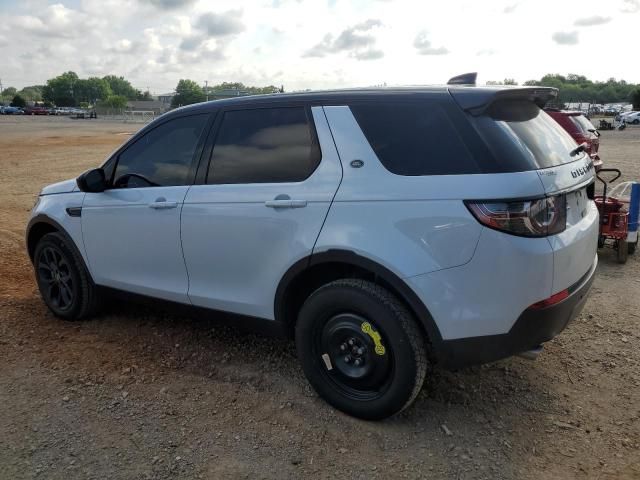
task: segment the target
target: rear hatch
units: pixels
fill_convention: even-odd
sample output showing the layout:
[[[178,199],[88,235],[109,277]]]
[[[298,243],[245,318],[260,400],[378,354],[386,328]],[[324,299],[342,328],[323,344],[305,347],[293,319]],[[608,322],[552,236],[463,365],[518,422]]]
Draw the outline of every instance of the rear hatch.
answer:
[[[567,212],[566,228],[563,232],[547,237],[554,251],[554,272],[553,291],[558,292],[575,284],[590,270],[596,257],[598,228],[597,211],[592,200],[594,176],[593,162],[587,153],[576,151],[576,143],[570,135],[542,109],[546,100],[553,97],[553,92],[537,89],[513,89],[504,94],[499,93],[486,99],[483,105],[474,104],[467,99],[467,111],[473,124],[493,155],[495,163],[510,171],[536,171],[547,196],[565,196]],[[452,90],[452,95],[457,101],[456,92]]]

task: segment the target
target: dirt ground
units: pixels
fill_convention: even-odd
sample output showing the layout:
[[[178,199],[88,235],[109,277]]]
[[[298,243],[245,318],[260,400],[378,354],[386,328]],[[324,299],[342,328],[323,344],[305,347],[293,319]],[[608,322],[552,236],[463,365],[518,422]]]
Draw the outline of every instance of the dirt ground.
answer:
[[[454,372],[433,369],[415,405],[399,416],[379,423],[355,420],[329,407],[310,389],[297,362],[292,342],[244,334],[207,320],[179,317],[129,304],[112,304],[107,313],[91,321],[68,323],[52,317],[39,298],[23,242],[24,229],[37,193],[45,184],[69,178],[98,163],[141,125],[60,118],[0,116],[0,479],[333,478],[561,479],[582,478],[609,480],[640,479],[640,256],[631,257],[626,266],[617,265],[613,250],[601,251],[598,276],[583,314],[533,362],[517,358]],[[606,164],[622,168],[627,179],[640,179],[640,128],[629,128],[624,132],[603,132],[601,152]]]

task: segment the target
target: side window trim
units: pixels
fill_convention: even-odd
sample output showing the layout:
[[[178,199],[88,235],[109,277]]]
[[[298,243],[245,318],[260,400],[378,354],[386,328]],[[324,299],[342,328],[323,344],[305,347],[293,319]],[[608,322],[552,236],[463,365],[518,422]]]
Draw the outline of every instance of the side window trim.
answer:
[[[210,135],[211,143],[207,145],[206,154],[202,161],[204,168],[198,171],[198,177],[195,184],[218,185],[225,185],[216,183],[207,183],[208,176],[213,164],[213,151],[218,139],[222,124],[226,113],[237,111],[246,111],[266,109],[291,108],[303,108],[304,110],[310,135],[312,152],[318,157],[314,157],[315,163],[315,167],[306,178],[298,182],[290,182],[295,183],[304,182],[316,172],[322,161],[323,155],[311,109],[311,105],[307,103],[295,103],[293,104],[281,104],[253,105],[238,107],[230,106],[222,109],[216,113],[216,118],[211,130]]]
[[[113,161],[113,165],[108,166],[112,169],[110,177],[107,181],[108,189],[114,189],[113,183],[115,180],[115,175],[121,155],[124,153],[145,137],[158,128],[172,121],[185,118],[201,115],[206,115],[208,116],[199,139],[193,155],[186,185],[193,185],[195,181],[196,172],[199,165],[202,161],[204,146],[216,116],[217,112],[203,112],[195,113],[188,115],[183,115],[169,118],[164,121],[159,123],[145,132],[134,140],[126,144],[122,147],[111,157],[103,164],[103,168]],[[155,188],[151,186],[146,188]]]

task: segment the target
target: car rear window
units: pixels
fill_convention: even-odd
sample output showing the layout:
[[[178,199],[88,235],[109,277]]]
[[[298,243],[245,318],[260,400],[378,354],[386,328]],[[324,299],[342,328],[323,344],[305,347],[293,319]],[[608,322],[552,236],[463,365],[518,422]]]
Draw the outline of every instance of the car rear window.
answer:
[[[464,124],[460,129],[455,125],[455,121],[450,115],[450,109],[457,109],[457,106],[434,102],[414,102],[410,103],[386,103],[356,104],[349,106],[373,150],[385,168],[395,174],[408,176],[480,173],[482,170],[464,137],[465,133]]]
[[[596,130],[594,125],[585,116],[581,115],[575,115],[570,117],[581,131],[585,133],[592,132]]]
[[[496,162],[502,166],[503,170],[513,172],[539,169],[552,167],[575,161],[582,156],[571,156],[570,152],[576,148],[576,142],[561,126],[535,104],[525,100],[505,100],[494,102],[485,114],[473,118],[476,129],[492,152]]]

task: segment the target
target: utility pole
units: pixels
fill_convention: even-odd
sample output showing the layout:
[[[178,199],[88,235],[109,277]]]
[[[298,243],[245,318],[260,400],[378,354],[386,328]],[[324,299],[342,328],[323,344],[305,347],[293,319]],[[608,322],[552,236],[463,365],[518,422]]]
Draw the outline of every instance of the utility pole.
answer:
[[[206,101],[210,100],[209,99],[208,90],[208,80],[205,80],[204,83],[205,83],[205,87]]]

